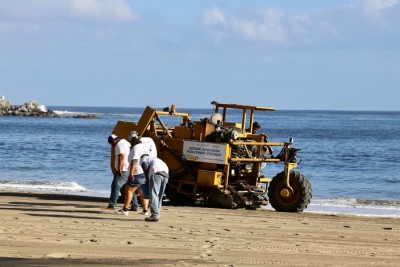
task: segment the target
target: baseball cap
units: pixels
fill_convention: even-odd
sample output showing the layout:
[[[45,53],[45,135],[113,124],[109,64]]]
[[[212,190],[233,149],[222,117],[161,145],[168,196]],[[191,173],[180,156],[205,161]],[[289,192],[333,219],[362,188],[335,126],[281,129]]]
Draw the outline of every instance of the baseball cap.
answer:
[[[108,138],[108,142],[110,143],[114,140],[118,138],[122,138],[121,137],[114,134],[111,134]]]
[[[131,142],[134,138],[138,138],[138,133],[136,131],[132,131],[130,132],[128,138],[129,136],[129,141]]]

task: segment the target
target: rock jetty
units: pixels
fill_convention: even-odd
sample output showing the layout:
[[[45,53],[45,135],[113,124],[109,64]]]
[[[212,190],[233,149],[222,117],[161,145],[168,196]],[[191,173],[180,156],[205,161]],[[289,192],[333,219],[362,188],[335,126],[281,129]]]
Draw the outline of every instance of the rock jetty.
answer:
[[[24,116],[37,117],[41,117],[62,118],[58,114],[51,110],[50,109],[44,110],[39,106],[36,100],[29,101],[20,106],[16,105],[11,105],[9,100],[6,100],[4,96],[0,96],[0,116]],[[95,114],[87,114],[83,115],[72,116],[74,118],[88,118],[93,119],[99,117]]]

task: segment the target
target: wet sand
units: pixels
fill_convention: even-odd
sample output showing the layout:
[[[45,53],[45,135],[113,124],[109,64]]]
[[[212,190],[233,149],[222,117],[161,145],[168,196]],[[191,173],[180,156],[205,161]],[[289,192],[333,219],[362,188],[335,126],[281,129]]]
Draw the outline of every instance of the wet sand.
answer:
[[[102,210],[108,204],[105,198],[0,191],[0,266],[247,266],[400,266],[400,219],[388,218],[377,218],[341,215],[325,215],[306,212],[300,213],[280,213],[266,209],[252,210],[239,209],[234,210],[164,205],[159,222],[146,222],[143,215],[133,212],[128,216],[114,215],[112,211]]]

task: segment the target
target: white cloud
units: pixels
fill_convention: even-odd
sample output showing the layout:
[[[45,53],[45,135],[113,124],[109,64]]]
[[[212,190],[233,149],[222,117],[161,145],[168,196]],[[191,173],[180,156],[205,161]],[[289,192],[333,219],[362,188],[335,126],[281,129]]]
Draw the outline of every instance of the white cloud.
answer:
[[[284,12],[279,9],[275,8],[267,8],[263,9],[259,9],[255,12],[255,16],[249,19],[243,18],[236,18],[234,17],[230,19],[231,27],[233,32],[251,40],[261,40],[267,43],[277,43],[277,44],[286,42],[286,31],[282,24],[282,20],[284,16]]]
[[[316,10],[311,10],[306,13],[291,14],[290,16],[285,15],[283,9],[273,6],[239,10],[235,15],[227,10],[222,11],[221,7],[216,7],[203,13],[203,27],[205,31],[216,43],[242,41],[255,44],[300,47],[308,46],[317,47],[341,47],[392,46],[398,38],[400,31],[400,19],[399,15],[400,9],[399,0],[360,0],[347,5],[339,5],[333,8]]]
[[[294,34],[298,36],[304,36],[308,33],[307,29],[312,23],[310,16],[311,15],[307,13],[303,13],[301,14],[297,14],[291,17],[290,20],[291,27]]]
[[[330,14],[323,12],[316,13],[318,14],[307,13],[295,14],[289,18],[288,36],[290,33],[290,41],[293,46],[313,45],[312,46],[324,45],[324,46],[332,44],[334,45],[337,41],[342,41],[342,36],[341,35],[346,29],[341,28],[341,26],[337,24],[337,20],[335,19],[336,13],[332,16]]]
[[[388,22],[383,14],[383,12],[387,11],[394,7],[398,4],[398,0],[366,0],[362,1],[363,10],[370,20],[376,23],[385,24],[389,23]]]
[[[387,8],[389,8],[397,4],[398,4],[398,0],[364,0],[364,9],[368,12],[375,12],[383,10]]]
[[[203,14],[202,19],[202,23],[203,27],[208,34],[212,36],[215,43],[219,43],[221,40],[225,39],[228,35],[227,31],[229,27],[225,13],[221,10],[216,7],[211,10],[206,10]]]
[[[285,29],[281,24],[281,20],[283,19],[284,15],[283,11],[277,8],[270,7],[268,8],[253,10],[251,16],[228,16],[223,11],[217,8],[203,12],[203,26],[208,34],[211,34],[216,42],[218,42],[231,35],[238,36],[243,39],[254,40],[258,41],[260,40],[267,43],[285,43]]]
[[[66,0],[66,4],[70,6],[70,9],[73,15],[85,19],[105,20],[120,21],[129,21],[133,20],[138,19],[138,15],[137,15],[131,11],[129,3],[124,0]]]
[[[129,3],[125,0],[15,0],[11,1],[0,1],[0,18],[11,21],[44,21],[61,19],[61,20],[78,18],[80,19],[92,21],[129,21],[136,20],[140,17],[136,13],[131,10]]]
[[[268,45],[283,48],[310,47],[317,48],[348,47],[356,48],[380,46],[397,47],[400,34],[399,0],[356,0],[351,4],[299,13],[286,13],[284,4],[274,7],[260,3],[259,7],[231,9],[222,6],[214,7],[207,3],[208,9],[198,8],[187,16],[183,16],[184,26],[178,27],[164,18],[165,14],[155,12],[156,16],[150,11],[144,11],[141,17],[142,23],[137,23],[133,28],[131,22],[140,18],[132,9],[133,0],[13,0],[8,1],[0,0],[0,32],[22,37],[27,33],[34,37],[60,40],[60,36],[70,40],[80,40],[84,37],[108,40],[109,37],[124,44],[131,42],[137,44],[144,40],[140,45],[146,48],[150,42],[161,49],[173,47],[181,49],[185,45],[194,45],[187,50],[196,50],[210,44],[210,40],[220,47],[227,45],[233,49],[247,47],[255,52],[255,47],[263,51]],[[198,19],[201,15],[201,25],[189,23],[190,19]],[[206,35],[199,34],[199,26],[203,31]],[[179,9],[183,13],[189,10]]]
[[[216,7],[214,9],[205,11],[203,15],[203,24],[207,27],[212,27],[217,25],[221,25],[226,28],[227,28],[228,24],[226,18],[226,16],[223,11]]]
[[[337,37],[339,36],[339,33],[329,22],[325,21],[320,21],[318,24],[320,28],[321,28],[323,32],[326,32],[330,35],[328,36]]]

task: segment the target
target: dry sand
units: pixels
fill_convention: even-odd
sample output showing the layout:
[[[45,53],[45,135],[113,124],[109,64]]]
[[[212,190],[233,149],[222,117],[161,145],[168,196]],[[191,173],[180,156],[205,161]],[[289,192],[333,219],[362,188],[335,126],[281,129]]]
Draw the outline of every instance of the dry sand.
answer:
[[[128,216],[119,216],[102,209],[107,203],[107,199],[87,197],[0,191],[0,266],[178,266],[400,266],[400,220],[391,218],[373,218],[339,215],[325,215],[309,213],[280,213],[268,210],[232,210],[192,207],[163,206],[160,222],[144,222],[144,216],[133,212]]]

